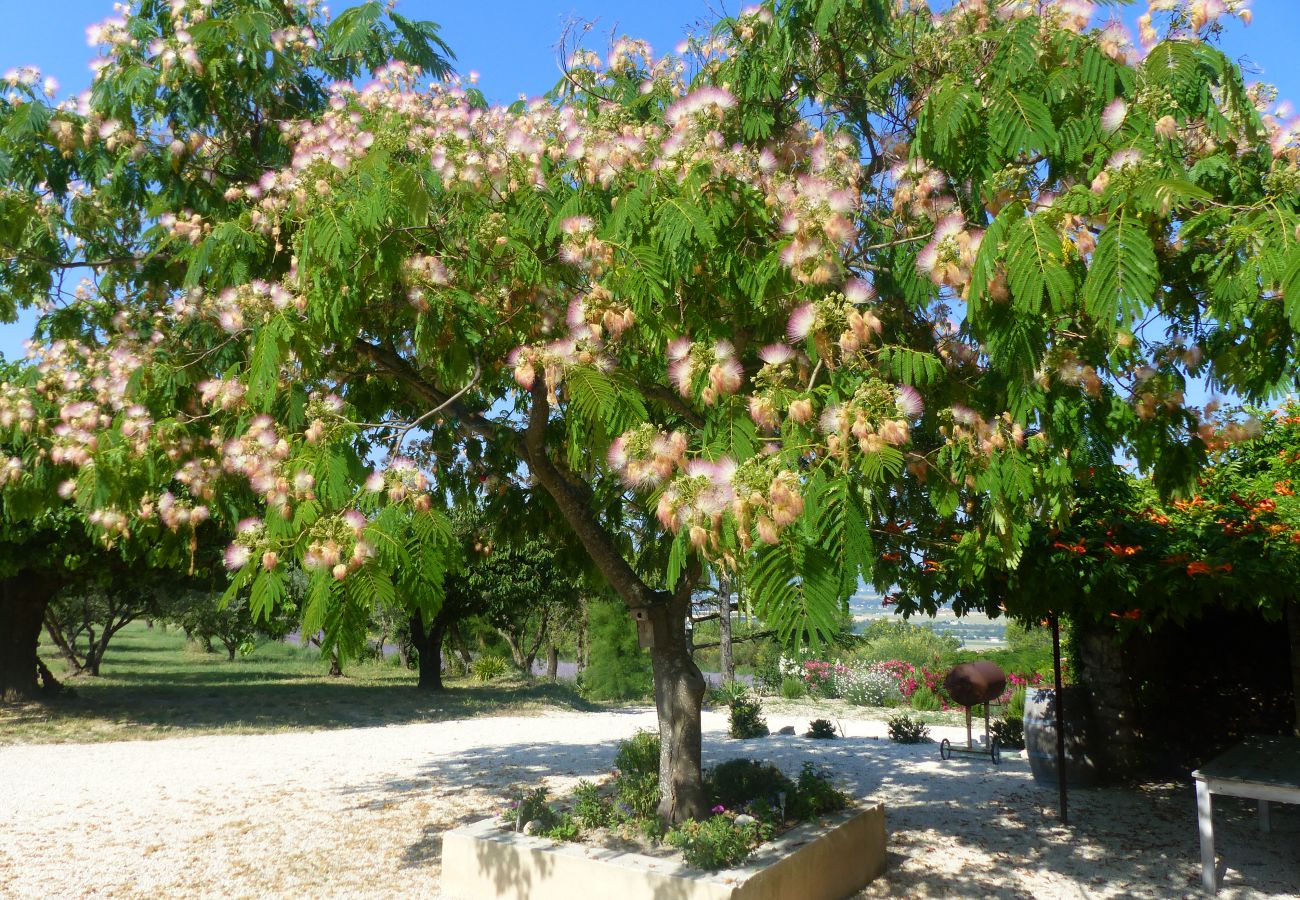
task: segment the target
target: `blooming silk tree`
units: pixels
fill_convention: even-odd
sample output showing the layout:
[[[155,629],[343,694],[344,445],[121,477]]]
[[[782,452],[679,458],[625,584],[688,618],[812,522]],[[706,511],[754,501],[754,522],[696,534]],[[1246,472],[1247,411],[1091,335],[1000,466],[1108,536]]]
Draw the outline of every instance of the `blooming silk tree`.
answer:
[[[978,572],[1014,565],[1033,519],[1067,512],[1078,447],[1131,446],[1171,484],[1189,476],[1204,447],[1199,418],[1180,398],[1185,375],[1213,357],[1218,378],[1249,390],[1274,386],[1294,357],[1289,308],[1280,293],[1294,255],[1293,134],[1261,114],[1236,70],[1202,40],[1216,25],[1201,7],[1161,11],[1172,33],[1144,55],[1113,28],[1090,29],[1085,4],[964,4],[937,18],[920,8],[824,3],[758,8],[694,45],[693,68],[625,39],[604,59],[579,52],[554,98],[489,109],[455,83],[421,91],[398,65],[373,86],[338,88],[330,114],[288,128],[295,159],[251,188],[238,239],[274,248],[281,275],[251,284],[215,264],[195,277],[208,312],[250,350],[239,402],[268,407],[285,376],[335,382],[342,403],[317,412],[326,431],[425,426],[449,467],[466,461],[489,477],[522,477],[547,494],[642,625],[652,652],[663,742],[661,814],[670,821],[699,813],[699,708],[704,683],[687,654],[683,630],[690,594],[707,567],[744,569],[759,613],[787,639],[825,631],[862,572],[886,584],[907,568],[930,576],[908,608],[934,607],[950,583],[970,607]],[[240,579],[271,580],[292,528],[271,508],[263,526],[245,531],[233,558]],[[629,506],[663,527],[663,565],[632,565],[656,536],[622,537]],[[1234,348],[1262,316],[1281,330],[1269,357],[1245,367]],[[310,546],[347,545],[322,520],[308,528]],[[215,234],[200,247],[209,260],[241,256]],[[1146,334],[1143,319],[1162,314],[1173,322],[1166,338]],[[378,494],[410,467],[370,476]],[[1256,297],[1239,292],[1249,273],[1269,286]],[[1204,308],[1221,317],[1210,334],[1194,323]],[[1242,246],[1241,218],[1256,219],[1255,243]],[[291,454],[317,438],[287,434]]]
[[[41,310],[40,335],[21,364],[4,363],[0,390],[0,697],[23,699],[35,695],[40,667],[36,649],[43,610],[53,592],[73,579],[159,566],[193,572],[211,564],[197,548],[225,542],[213,531],[218,520],[230,531],[254,499],[244,475],[222,482],[221,433],[201,404],[214,388],[205,382],[234,363],[241,348],[228,343],[219,327],[178,329],[167,306],[190,265],[187,253],[232,206],[243,207],[244,185],[290,157],[276,123],[325,111],[328,80],[355,76],[398,57],[436,74],[448,69],[434,25],[407,20],[369,2],[327,20],[317,3],[290,4],[281,0],[142,0],[87,31],[89,43],[102,51],[92,88],[76,99],[56,102],[59,85],[27,65],[5,71],[0,101],[0,318],[32,305]],[[295,393],[302,415],[306,390]]]
[[[1296,253],[1293,135],[1261,112],[1234,67],[1206,43],[1225,7],[1155,5],[1150,51],[1129,47],[1115,28],[1090,28],[1090,3],[963,3],[936,17],[919,5],[864,1],[765,6],[726,23],[682,61],[623,39],[603,58],[579,52],[553,98],[493,108],[456,81],[425,88],[405,64],[389,66],[374,85],[336,85],[321,115],[284,116],[277,131],[292,155],[224,191],[220,214],[167,222],[186,264],[158,313],[205,378],[200,396],[226,475],[244,475],[265,508],[242,526],[228,556],[236,588],[272,603],[291,559],[313,572],[306,613],[342,642],[360,611],[414,566],[444,565],[428,489],[462,486],[466,475],[543,491],[641,625],[652,654],[663,747],[660,814],[671,821],[705,813],[699,768],[702,677],[688,656],[684,630],[692,590],[713,570],[742,570],[759,615],[791,641],[830,630],[861,575],[883,586],[910,576],[906,609],[932,608],[955,591],[961,609],[984,603],[971,588],[989,568],[1013,568],[1034,520],[1066,514],[1083,448],[1131,447],[1170,484],[1186,480],[1204,449],[1198,415],[1181,402],[1184,378],[1207,364],[1225,384],[1266,392],[1294,370],[1294,301],[1283,297]],[[404,441],[420,430],[437,465],[419,466],[403,455]],[[1152,314],[1171,323],[1165,338],[1140,326]],[[1240,352],[1247,340],[1267,351],[1255,361]]]
[[[863,152],[863,211],[845,265],[876,289],[871,308],[887,335],[937,356],[942,365],[925,369],[891,358],[896,375],[922,390],[929,410],[913,430],[910,464],[876,508],[874,582],[901,587],[894,599],[903,612],[931,611],[951,599],[956,610],[1014,608],[1016,600],[985,589],[992,573],[1010,574],[1033,521],[1068,518],[1076,478],[1125,454],[1151,473],[1160,492],[1189,492],[1209,446],[1253,434],[1251,422],[1216,427],[1211,409],[1190,407],[1184,395],[1194,378],[1257,400],[1295,389],[1300,322],[1299,119],[1268,85],[1249,84],[1213,43],[1232,20],[1251,22],[1247,3],[1151,0],[1135,35],[1090,2],[958,2],[935,14],[923,2],[781,3],[741,18],[731,29],[739,48],[720,63],[715,78],[742,87],[741,130],[759,141],[810,109],[853,134]]]

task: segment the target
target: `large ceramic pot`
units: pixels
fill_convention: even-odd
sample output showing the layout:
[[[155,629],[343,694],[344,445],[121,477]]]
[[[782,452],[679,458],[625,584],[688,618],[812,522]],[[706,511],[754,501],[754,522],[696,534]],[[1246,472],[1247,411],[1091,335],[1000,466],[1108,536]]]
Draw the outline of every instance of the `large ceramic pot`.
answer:
[[[1026,695],[1024,717],[1024,738],[1031,771],[1036,781],[1057,785],[1059,777],[1057,763],[1056,694],[1055,689],[1029,689]],[[1065,686],[1064,693],[1065,756],[1067,784],[1074,787],[1096,786],[1100,779],[1094,748],[1088,726],[1089,706],[1086,692],[1079,686]]]

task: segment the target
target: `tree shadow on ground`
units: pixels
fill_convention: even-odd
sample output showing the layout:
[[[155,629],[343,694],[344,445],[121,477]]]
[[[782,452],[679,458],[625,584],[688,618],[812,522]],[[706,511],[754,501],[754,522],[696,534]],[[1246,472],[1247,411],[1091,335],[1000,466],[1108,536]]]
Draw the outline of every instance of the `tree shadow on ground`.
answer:
[[[988,761],[956,759],[940,763],[935,745],[904,746],[861,737],[817,742],[782,735],[760,740],[731,741],[711,732],[705,738],[705,767],[728,758],[746,756],[775,762],[792,775],[805,760],[832,769],[836,782],[856,798],[885,800],[890,868],[862,896],[950,896],[1033,898],[1036,885],[1048,883],[1081,896],[1169,897],[1198,894],[1199,856],[1194,795],[1190,784],[1171,783],[1071,791],[1069,828],[1057,822],[1057,788],[1034,783],[1025,761],[1012,757],[995,769]],[[531,787],[552,777],[598,777],[609,772],[618,741],[575,741],[569,742],[518,742],[490,748],[474,747],[433,760],[413,776],[371,786],[401,794],[462,786]],[[1279,895],[1300,885],[1300,808],[1275,805],[1271,834],[1257,831],[1254,803],[1216,797],[1215,819],[1219,853],[1227,868],[1221,896]],[[497,811],[484,809],[482,819]]]

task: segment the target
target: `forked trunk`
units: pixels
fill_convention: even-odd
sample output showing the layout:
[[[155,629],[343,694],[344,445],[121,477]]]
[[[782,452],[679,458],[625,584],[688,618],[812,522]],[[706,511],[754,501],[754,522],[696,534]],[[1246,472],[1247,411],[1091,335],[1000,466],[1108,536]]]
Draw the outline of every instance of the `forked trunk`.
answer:
[[[42,679],[42,667],[36,653],[46,608],[57,589],[57,585],[29,574],[7,578],[0,581],[0,702],[15,702],[33,700],[39,696],[42,680],[46,690],[56,690],[59,684],[52,677]]]
[[[657,713],[661,741],[660,780],[661,798],[657,813],[664,823],[676,823],[695,818],[702,818],[707,812],[701,772],[702,739],[701,730],[701,711],[706,681],[689,654],[685,624],[689,603],[675,599],[652,606],[648,610],[654,641],[651,651]]]

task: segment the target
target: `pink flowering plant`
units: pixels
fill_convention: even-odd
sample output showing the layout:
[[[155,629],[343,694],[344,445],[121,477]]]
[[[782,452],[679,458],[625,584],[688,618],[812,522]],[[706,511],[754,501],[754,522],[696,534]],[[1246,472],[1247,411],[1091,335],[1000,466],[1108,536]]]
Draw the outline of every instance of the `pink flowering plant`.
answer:
[[[441,601],[441,574],[458,564],[440,506],[472,495],[511,515],[537,497],[582,547],[587,563],[649,628],[664,749],[659,813],[666,822],[706,815],[698,721],[705,684],[685,647],[691,594],[720,573],[742,572],[753,611],[787,644],[834,633],[858,581],[895,585],[900,610],[996,608],[1000,599],[965,589],[987,573],[1013,569],[1034,522],[1066,516],[1082,460],[1136,447],[1165,483],[1188,479],[1202,451],[1204,411],[1187,404],[1180,385],[1207,372],[1228,388],[1257,394],[1296,368],[1297,128],[1267,86],[1249,86],[1212,40],[1243,3],[1158,0],[1135,37],[1076,0],[949,4],[762,4],[665,56],[634,39],[572,53],[554,93],[497,107],[449,67],[432,30],[375,1],[329,18],[315,0],[131,2],[90,36],[101,55],[93,92],[63,102],[38,73],[14,69],[0,98],[4,225],[0,240],[0,311],[42,304],[41,339],[23,373],[0,386],[4,522],[64,514],[110,545],[148,528],[220,519],[230,543],[231,584],[264,613],[282,600],[290,568],[309,571],[304,630],[322,629],[345,654],[359,649],[368,608],[401,599],[432,613]],[[5,578],[26,579],[25,532],[11,535]],[[61,273],[91,267],[97,278],[69,297]],[[1172,324],[1157,335],[1141,326],[1156,314]]]

